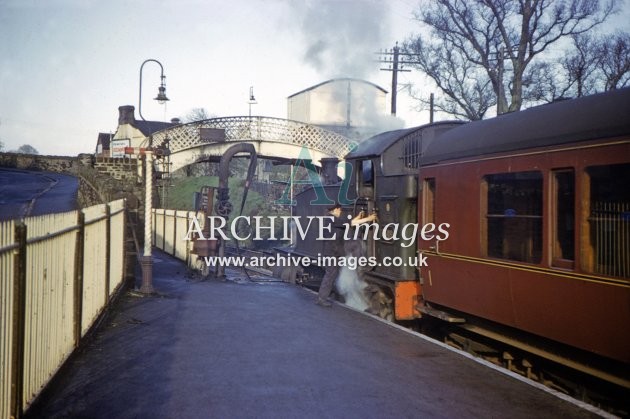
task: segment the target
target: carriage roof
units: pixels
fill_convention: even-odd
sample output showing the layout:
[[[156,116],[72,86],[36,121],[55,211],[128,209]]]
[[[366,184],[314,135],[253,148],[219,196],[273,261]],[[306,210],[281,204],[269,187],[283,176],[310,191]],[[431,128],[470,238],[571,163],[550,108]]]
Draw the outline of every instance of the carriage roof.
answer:
[[[625,88],[594,95],[547,104],[485,120],[471,122],[446,132],[430,144],[422,158],[422,165],[434,164],[447,160],[540,147],[545,147],[577,142],[612,138],[630,134],[630,88]]]
[[[427,124],[410,128],[394,130],[381,133],[373,136],[359,143],[355,150],[346,155],[344,159],[368,158],[366,157],[380,156],[395,143],[411,136],[418,135],[420,131],[430,128],[436,129],[448,129],[454,126],[465,123],[461,121],[441,121],[435,123]]]

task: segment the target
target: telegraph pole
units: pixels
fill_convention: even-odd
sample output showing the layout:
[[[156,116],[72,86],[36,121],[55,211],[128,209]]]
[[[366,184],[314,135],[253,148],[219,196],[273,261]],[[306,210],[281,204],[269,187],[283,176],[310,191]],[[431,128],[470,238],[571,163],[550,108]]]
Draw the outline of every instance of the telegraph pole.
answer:
[[[391,115],[396,116],[397,86],[398,72],[409,72],[412,70],[404,69],[404,64],[413,64],[413,62],[400,57],[400,49],[397,42],[393,49],[389,50],[381,51],[377,54],[380,54],[379,61],[381,63],[389,64],[387,68],[381,68],[382,71],[392,71]],[[410,57],[412,55],[406,54],[402,54],[406,57]]]

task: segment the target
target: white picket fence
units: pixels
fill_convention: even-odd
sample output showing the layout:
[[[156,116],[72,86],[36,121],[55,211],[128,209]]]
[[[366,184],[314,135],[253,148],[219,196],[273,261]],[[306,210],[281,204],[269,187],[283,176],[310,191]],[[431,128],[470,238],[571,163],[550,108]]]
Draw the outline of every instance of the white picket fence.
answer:
[[[164,209],[153,209],[153,225],[152,236],[153,246],[185,262],[191,267],[196,267],[198,258],[192,251],[192,241],[184,239],[190,227],[190,220],[195,216],[199,222],[199,226],[203,228],[205,221],[205,213],[201,212]]]
[[[125,201],[120,200],[75,211],[0,222],[0,418],[20,417],[77,346],[123,282],[125,273]]]

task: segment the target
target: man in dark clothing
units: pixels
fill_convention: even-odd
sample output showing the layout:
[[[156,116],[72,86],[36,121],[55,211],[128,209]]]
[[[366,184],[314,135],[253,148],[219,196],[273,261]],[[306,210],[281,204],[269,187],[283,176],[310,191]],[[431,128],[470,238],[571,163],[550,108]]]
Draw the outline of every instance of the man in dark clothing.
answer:
[[[352,257],[356,259],[363,255],[364,251],[362,242],[358,239],[343,240],[344,225],[341,218],[342,210],[340,205],[336,204],[333,208],[328,208],[328,214],[335,217],[333,224],[333,230],[336,236],[335,240],[331,244],[331,254],[326,256],[334,256],[336,260],[325,267],[325,273],[320,286],[316,303],[329,308],[331,304],[328,299],[333,289],[335,282],[339,275],[340,269],[337,263],[344,256]],[[350,222],[350,226],[356,226],[368,222],[372,222],[376,221],[376,215],[373,214],[366,217],[362,210],[361,213]],[[357,267],[359,275],[366,267]]]
[[[332,305],[328,299],[332,291],[336,279],[339,273],[339,266],[335,263],[330,263],[325,268],[325,274],[320,285],[316,304],[327,307]],[[331,254],[325,256],[333,256],[338,259],[340,257],[344,255],[343,242],[343,236],[342,231],[338,228],[342,228],[339,224],[342,210],[340,205],[336,204],[335,206],[327,210],[328,214],[335,217],[333,224],[333,230],[336,235],[335,239],[331,244]]]

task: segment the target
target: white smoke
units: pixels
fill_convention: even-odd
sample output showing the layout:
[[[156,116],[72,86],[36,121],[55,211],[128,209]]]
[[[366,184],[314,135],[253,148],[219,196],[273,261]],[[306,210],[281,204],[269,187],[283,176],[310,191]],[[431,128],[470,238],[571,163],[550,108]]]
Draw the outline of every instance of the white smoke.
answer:
[[[349,77],[362,78],[375,68],[375,52],[381,49],[389,27],[389,8],[387,2],[375,0],[352,0],[340,1],[320,0],[312,1],[290,1],[290,6],[304,38],[305,44],[304,60],[327,77]]]
[[[344,266],[340,270],[336,284],[337,292],[345,299],[345,304],[358,310],[363,311],[369,308],[369,302],[365,293],[366,283],[358,276],[357,271]]]
[[[391,37],[391,3],[381,0],[288,0],[292,22],[302,36],[304,47],[303,61],[319,72],[322,77],[333,79],[339,78],[362,79],[370,78],[382,66],[377,61],[377,52],[388,47],[387,43]],[[356,139],[364,139],[381,132],[402,128],[405,124],[403,120],[388,114],[389,100],[386,105],[377,101],[374,92],[366,89],[352,94],[350,122],[347,115],[348,91],[347,85],[339,84],[337,90],[333,92],[331,103],[339,103],[337,109],[331,106],[328,123],[346,123],[355,128],[356,132],[344,134]],[[355,84],[354,89],[361,87]]]

